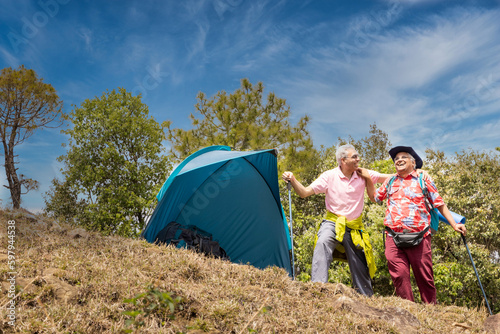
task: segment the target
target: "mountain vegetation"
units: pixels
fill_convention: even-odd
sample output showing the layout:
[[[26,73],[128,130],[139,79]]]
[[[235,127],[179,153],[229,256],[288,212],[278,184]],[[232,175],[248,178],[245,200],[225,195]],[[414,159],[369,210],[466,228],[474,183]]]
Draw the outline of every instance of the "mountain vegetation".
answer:
[[[155,298],[161,298],[163,323],[177,310],[186,324],[195,318],[200,328],[208,318],[206,327],[224,331],[241,327],[248,314],[242,313],[240,297],[219,295],[208,302],[222,308],[220,318],[213,313],[198,312],[199,308],[181,303],[175,296],[206,307],[200,299],[188,299],[193,296],[179,281],[157,282],[160,268],[147,268],[153,259],[132,263],[130,259],[147,254],[153,248],[167,263],[176,252],[167,248],[156,248],[137,239],[156,203],[155,195],[175,165],[190,154],[207,145],[227,145],[239,150],[278,149],[278,173],[291,169],[303,184],[309,184],[323,172],[336,166],[335,149],[348,141],[363,155],[362,166],[385,173],[394,173],[393,164],[387,153],[391,145],[388,134],[374,124],[370,125],[368,136],[360,139],[340,138],[333,146],[315,148],[307,128],[309,120],[307,114],[293,123],[290,109],[285,100],[271,92],[265,97],[263,83],[252,84],[244,78],[240,87],[232,93],[221,91],[209,98],[200,92],[191,119],[192,129],[175,128],[171,121],[159,123],[151,116],[140,95],[134,96],[122,88],[105,92],[102,96],[86,100],[63,117],[71,124],[63,131],[69,138],[67,153],[58,159],[64,164],[62,180],[53,180],[51,189],[45,196],[47,217],[111,236],[108,240],[93,234],[102,250],[88,249],[88,253],[101,261],[115,255],[113,247],[125,258],[115,270],[120,274],[103,279],[116,284],[129,268],[141,267],[130,281],[139,280],[141,287],[127,288],[126,284],[116,288],[117,297],[108,291],[106,297],[116,301],[115,310],[106,309],[106,305],[93,305],[109,316],[103,328],[109,331],[118,329],[126,319],[117,310],[130,312],[129,324],[138,325],[136,319],[154,317],[157,304],[145,313],[132,313],[138,303],[148,303]],[[427,150],[424,167],[432,177],[449,208],[467,218],[467,242],[494,314],[500,312],[500,198],[497,193],[500,186],[500,148],[490,152],[465,150],[446,157],[443,152]],[[280,179],[281,199],[285,212],[292,208],[297,281],[290,282],[284,273],[274,268],[261,272],[247,267],[249,273],[240,274],[251,282],[255,274],[259,281],[270,275],[278,280],[268,286],[259,284],[259,289],[271,289],[281,297],[289,294],[282,289],[291,289],[299,301],[286,300],[286,304],[294,305],[316,295],[323,296],[310,306],[322,316],[329,317],[318,307],[325,302],[323,291],[331,295],[333,287],[310,284],[311,261],[316,233],[324,213],[324,196],[318,195],[302,200],[293,193],[291,203],[288,202],[286,186]],[[465,314],[471,310],[484,311],[484,300],[465,246],[459,236],[443,223],[432,241],[434,268],[439,303],[444,307],[460,307]],[[377,296],[392,296],[394,292],[384,255],[382,230],[385,207],[369,202],[366,197],[363,220],[370,234],[377,266],[374,289]],[[312,328],[314,319],[293,320],[283,313],[267,313],[267,298],[263,298],[250,308],[257,319],[265,312],[273,325],[258,325],[259,330],[267,330],[287,319],[297,328]],[[58,330],[83,331],[83,323],[73,326],[60,310],[51,310],[39,304],[43,299],[41,294],[32,301],[26,296],[26,307],[40,308]],[[206,286],[208,295],[214,288],[216,273],[205,273],[204,264],[192,264],[193,268],[179,275],[196,285]],[[82,269],[103,276],[105,268],[93,269],[81,257],[74,257],[72,261],[85,268],[74,268],[72,273],[57,274],[69,284],[84,281]],[[37,251],[50,259],[50,267],[65,270],[72,264],[63,260],[64,256],[75,256],[78,247],[72,245],[55,256],[45,249]],[[330,282],[350,286],[350,274],[347,264],[334,262],[330,269]],[[27,263],[23,275],[34,279],[32,286],[43,286],[44,269]],[[86,282],[88,296],[77,299],[91,304],[98,290],[92,290],[97,283],[89,277]],[[124,246],[112,242],[122,236],[131,242]],[[49,88],[56,113],[58,104],[55,93]],[[358,330],[352,322],[346,321],[344,329]],[[178,259],[180,267],[190,266],[189,261]],[[31,248],[40,241],[29,235]],[[216,264],[222,268],[241,268],[222,263]],[[242,279],[240,289],[252,287]],[[235,274],[228,269],[225,280]],[[271,304],[273,309],[277,309],[278,298]],[[417,304],[410,307],[425,307],[419,304],[416,289]],[[122,298],[130,299],[126,308]],[[391,327],[384,327],[381,331],[392,331]],[[27,251],[25,256],[30,259],[32,254]],[[166,296],[163,290],[174,292]],[[108,242],[113,243],[112,247],[104,246]],[[165,313],[164,307],[174,311]],[[436,324],[424,328],[438,328]],[[451,328],[439,327],[443,332]],[[209,279],[200,282],[199,277]]]

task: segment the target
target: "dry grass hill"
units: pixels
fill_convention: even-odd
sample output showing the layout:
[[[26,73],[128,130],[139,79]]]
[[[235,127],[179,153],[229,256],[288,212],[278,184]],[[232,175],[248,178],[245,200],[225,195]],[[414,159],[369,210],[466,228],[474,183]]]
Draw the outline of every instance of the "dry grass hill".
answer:
[[[340,284],[305,283],[291,280],[285,271],[277,268],[260,270],[247,265],[240,265],[209,258],[186,250],[150,244],[144,241],[115,237],[107,237],[89,232],[72,225],[22,211],[0,210],[0,254],[2,291],[0,295],[1,318],[0,333],[283,333],[485,333],[484,324],[488,314],[486,310],[442,305],[430,306],[408,302],[396,297],[380,297],[366,298],[357,294],[350,288]]]

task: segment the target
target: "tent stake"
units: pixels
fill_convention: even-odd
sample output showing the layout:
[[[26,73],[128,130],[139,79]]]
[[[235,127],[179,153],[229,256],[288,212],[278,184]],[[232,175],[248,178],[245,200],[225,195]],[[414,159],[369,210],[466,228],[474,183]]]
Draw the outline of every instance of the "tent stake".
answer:
[[[466,248],[472,264],[474,270],[480,287],[482,291],[488,310],[491,316],[492,315],[493,315],[484,290],[480,280],[480,278],[476,268],[470,251],[467,244],[465,236],[462,234],[461,236]]]
[[[292,211],[291,192],[292,185],[289,181],[287,184],[288,193],[289,197],[289,206],[290,226],[291,241],[292,255],[292,275],[294,281],[295,279],[295,274],[294,255],[293,236],[293,228]]]

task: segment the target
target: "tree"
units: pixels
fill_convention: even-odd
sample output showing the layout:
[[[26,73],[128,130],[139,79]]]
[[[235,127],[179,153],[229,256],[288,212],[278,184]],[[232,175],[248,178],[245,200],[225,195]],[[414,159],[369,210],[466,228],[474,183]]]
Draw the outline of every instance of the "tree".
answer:
[[[84,216],[85,200],[78,198],[78,193],[75,187],[71,187],[68,182],[62,182],[57,179],[53,179],[50,189],[44,196],[46,206],[45,211],[50,213],[54,216],[62,218],[66,221],[74,220],[75,218]]]
[[[443,194],[450,209],[460,213],[467,218],[467,227],[473,227],[468,237],[476,243],[483,245],[490,251],[500,250],[500,198],[497,193],[500,186],[500,157],[493,153],[469,151],[463,151],[457,154],[453,160],[447,159],[443,152],[427,150],[427,157],[432,174],[438,187]]]
[[[149,206],[155,201],[155,196],[165,178],[170,165],[168,157],[162,154],[163,150],[164,130],[149,114],[148,107],[142,103],[140,96],[134,96],[122,88],[117,91],[105,92],[100,98],[88,99],[83,102],[80,107],[76,107],[66,118],[72,122],[73,128],[62,132],[70,136],[67,154],[58,159],[66,164],[63,173],[66,179],[62,182],[54,180],[52,192],[48,194],[47,210],[55,214],[77,214],[79,223],[95,230],[127,236],[135,236],[143,229]],[[61,197],[66,197],[78,207],[74,210],[61,203]]]
[[[384,160],[390,158],[388,153],[391,147],[391,144],[386,133],[378,128],[375,123],[370,125],[370,136],[363,138],[360,140],[356,140],[350,135],[348,140],[338,137],[339,142],[339,146],[345,144],[349,143],[353,145],[358,151],[362,158],[362,162],[363,166],[371,166],[374,162]]]
[[[61,116],[62,103],[52,85],[43,82],[43,79],[38,77],[34,70],[27,69],[22,64],[16,71],[11,68],[3,68],[0,77],[0,136],[3,146],[3,152],[5,160],[5,170],[8,183],[5,187],[9,189],[13,207],[19,209],[22,195],[38,188],[38,181],[26,177],[22,174],[18,174],[16,166],[19,162],[15,159],[19,156],[14,153],[15,147],[34,134],[35,130],[46,127]]]
[[[240,88],[231,94],[221,91],[208,100],[204,93],[200,92],[197,97],[198,103],[194,106],[201,117],[200,119],[191,113],[190,117],[193,127],[190,131],[177,128],[171,129],[171,122],[164,123],[168,130],[167,139],[172,143],[171,152],[179,161],[202,147],[213,145],[227,145],[236,150],[243,150],[273,148],[278,149],[279,159],[284,169],[294,165],[303,167],[314,160],[316,154],[308,132],[306,128],[309,121],[307,116],[302,117],[294,127],[289,123],[290,109],[285,99],[276,97],[274,93],[269,93],[267,97],[267,104],[263,102],[264,85],[260,82],[254,86],[246,79],[242,79]]]

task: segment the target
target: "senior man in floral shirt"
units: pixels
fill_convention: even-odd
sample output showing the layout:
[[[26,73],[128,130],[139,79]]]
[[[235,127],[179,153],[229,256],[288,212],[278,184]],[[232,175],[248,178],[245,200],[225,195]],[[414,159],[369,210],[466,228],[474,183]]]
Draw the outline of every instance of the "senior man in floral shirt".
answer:
[[[396,246],[392,237],[389,233],[385,241],[385,253],[388,263],[388,268],[398,296],[402,298],[414,301],[410,277],[410,265],[412,269],[420,292],[423,303],[436,304],[436,289],[434,284],[431,245],[431,233],[429,227],[431,220],[431,216],[425,204],[425,197],[419,183],[418,175],[414,170],[422,167],[423,161],[411,147],[398,146],[391,149],[389,153],[394,162],[397,174],[391,186],[389,187],[390,177],[376,191],[373,183],[367,178],[367,191],[371,200],[379,203],[388,198],[384,225],[396,232],[420,232],[428,229],[419,245],[407,248],[400,248]],[[428,199],[441,213],[448,221],[454,230],[465,235],[466,231],[465,225],[456,223],[434,184],[430,179],[425,179],[425,184],[428,190]]]

